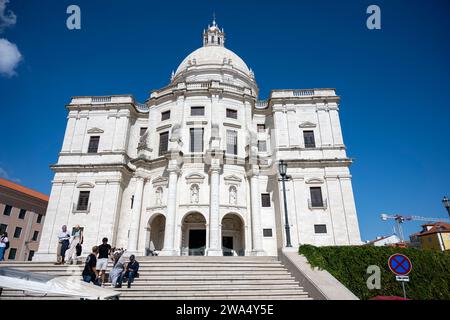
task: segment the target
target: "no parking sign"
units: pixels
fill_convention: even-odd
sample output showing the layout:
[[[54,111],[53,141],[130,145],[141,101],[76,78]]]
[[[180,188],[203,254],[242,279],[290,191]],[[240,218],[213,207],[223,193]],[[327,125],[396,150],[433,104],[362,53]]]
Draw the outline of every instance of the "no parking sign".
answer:
[[[391,255],[388,260],[388,265],[390,269],[396,276],[396,280],[402,282],[402,286],[404,295],[404,298],[406,298],[406,291],[405,287],[404,282],[408,282],[409,280],[408,274],[411,272],[412,268],[412,263],[410,259],[406,256],[402,254],[398,254]]]
[[[412,264],[409,258],[406,256],[402,254],[394,254],[389,257],[388,262],[389,267],[392,272],[398,276],[406,276],[411,272],[412,268]]]

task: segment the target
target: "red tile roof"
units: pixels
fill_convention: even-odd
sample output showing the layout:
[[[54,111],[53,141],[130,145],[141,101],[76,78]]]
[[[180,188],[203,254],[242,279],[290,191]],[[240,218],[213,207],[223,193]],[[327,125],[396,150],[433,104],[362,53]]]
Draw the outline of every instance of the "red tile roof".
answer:
[[[2,186],[22,193],[41,200],[48,202],[49,200],[49,196],[28,188],[15,183],[5,179],[0,178],[0,186]]]
[[[431,234],[444,232],[445,233],[450,232],[450,224],[443,222],[436,222],[438,223],[431,224],[427,224],[427,226],[432,226],[429,230],[420,232],[415,234],[416,235],[420,237],[421,236]]]

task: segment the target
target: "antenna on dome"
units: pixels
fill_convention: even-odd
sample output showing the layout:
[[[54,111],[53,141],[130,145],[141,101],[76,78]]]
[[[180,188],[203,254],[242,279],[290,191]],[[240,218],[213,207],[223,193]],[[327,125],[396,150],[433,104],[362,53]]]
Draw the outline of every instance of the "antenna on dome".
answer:
[[[214,10],[213,15],[213,23],[212,21],[214,27],[215,25],[216,27],[216,14]]]

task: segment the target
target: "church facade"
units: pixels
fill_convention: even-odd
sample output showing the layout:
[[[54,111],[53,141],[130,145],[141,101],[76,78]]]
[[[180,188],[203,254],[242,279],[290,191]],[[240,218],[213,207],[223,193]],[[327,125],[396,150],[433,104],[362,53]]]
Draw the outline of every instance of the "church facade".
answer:
[[[267,100],[258,101],[258,89],[253,72],[240,57],[225,47],[225,34],[214,21],[203,33],[203,46],[186,57],[172,75],[169,85],[152,93],[144,105],[139,103],[132,96],[124,95],[93,97],[74,97],[68,105],[68,120],[62,148],[57,163],[51,167],[55,174],[39,248],[34,261],[55,261],[58,234],[62,225],[73,226],[79,224],[84,230],[83,255],[106,236],[114,247],[122,247],[139,255],[147,255],[150,250],[158,250],[160,255],[277,255],[277,250],[286,246],[285,211],[278,165],[281,159],[287,163],[286,195],[290,237],[293,247],[303,244],[326,245],[353,245],[361,243],[350,172],[351,159],[347,157],[338,115],[340,98],[333,89],[272,90]]]

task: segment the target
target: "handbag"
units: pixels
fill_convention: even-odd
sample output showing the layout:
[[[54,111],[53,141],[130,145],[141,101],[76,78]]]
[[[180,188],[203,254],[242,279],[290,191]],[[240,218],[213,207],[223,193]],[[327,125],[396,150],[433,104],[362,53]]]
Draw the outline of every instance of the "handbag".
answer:
[[[81,255],[82,251],[82,247],[80,243],[79,242],[76,246],[76,255],[79,256]]]

